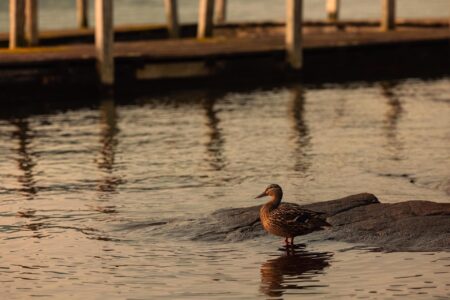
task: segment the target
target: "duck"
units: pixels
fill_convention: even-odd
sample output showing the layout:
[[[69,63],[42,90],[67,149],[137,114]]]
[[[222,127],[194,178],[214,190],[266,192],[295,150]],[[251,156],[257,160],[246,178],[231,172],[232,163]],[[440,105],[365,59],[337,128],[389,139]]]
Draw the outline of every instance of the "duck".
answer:
[[[259,213],[262,226],[268,233],[285,238],[285,247],[294,246],[294,239],[296,236],[305,235],[315,231],[322,230],[331,226],[326,220],[326,214],[321,212],[317,212],[306,209],[297,204],[291,203],[281,203],[283,195],[282,188],[277,184],[270,184],[264,191],[254,199],[270,196],[271,200],[264,204],[260,209]]]

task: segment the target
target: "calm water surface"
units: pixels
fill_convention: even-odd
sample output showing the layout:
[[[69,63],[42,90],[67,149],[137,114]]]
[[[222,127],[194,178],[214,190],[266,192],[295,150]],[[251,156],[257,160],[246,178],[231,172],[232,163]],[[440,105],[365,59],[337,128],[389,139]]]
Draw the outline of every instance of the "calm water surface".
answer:
[[[269,183],[276,182],[283,186],[287,200],[302,203],[330,199],[361,192],[373,192],[385,203],[419,198],[450,203],[450,78],[423,81],[414,79],[409,80],[342,85],[304,86],[297,84],[274,88],[240,90],[217,93],[204,90],[172,93],[165,96],[144,96],[125,102],[120,99],[103,99],[97,106],[29,114],[18,108],[0,119],[0,285],[4,299],[52,298],[57,299],[298,299],[301,293],[306,298],[369,298],[450,299],[450,253],[382,253],[344,243],[303,239],[308,244],[294,256],[287,256],[279,250],[280,240],[271,236],[245,241],[194,241],[191,237],[196,234],[178,235],[165,229],[162,221],[175,223],[202,217],[220,208],[249,206],[258,203],[254,198]]]

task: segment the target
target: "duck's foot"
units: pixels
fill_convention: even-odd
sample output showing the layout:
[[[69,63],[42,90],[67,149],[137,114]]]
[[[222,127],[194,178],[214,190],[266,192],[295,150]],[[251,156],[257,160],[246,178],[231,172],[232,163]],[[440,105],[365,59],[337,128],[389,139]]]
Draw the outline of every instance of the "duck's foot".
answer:
[[[305,252],[306,244],[295,244],[293,245],[289,245],[278,248],[278,251],[283,252],[287,255],[297,255],[297,254]]]
[[[286,237],[284,241],[284,246],[278,249],[281,251],[284,251],[289,252],[300,249],[304,249],[306,246],[306,244],[298,243],[300,244],[294,244],[294,238],[292,237],[293,238]]]
[[[298,243],[300,244],[296,244],[289,246],[293,249],[302,249],[306,248],[306,244]]]
[[[289,251],[289,250],[291,246],[288,238],[286,237],[284,241],[284,245],[277,250],[281,251]]]

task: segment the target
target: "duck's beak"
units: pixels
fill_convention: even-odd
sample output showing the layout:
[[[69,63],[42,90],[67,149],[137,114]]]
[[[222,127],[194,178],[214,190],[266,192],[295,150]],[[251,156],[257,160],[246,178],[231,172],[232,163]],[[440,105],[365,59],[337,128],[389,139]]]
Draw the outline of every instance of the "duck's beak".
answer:
[[[255,197],[255,199],[260,198],[268,195],[266,193],[265,191],[259,195]]]

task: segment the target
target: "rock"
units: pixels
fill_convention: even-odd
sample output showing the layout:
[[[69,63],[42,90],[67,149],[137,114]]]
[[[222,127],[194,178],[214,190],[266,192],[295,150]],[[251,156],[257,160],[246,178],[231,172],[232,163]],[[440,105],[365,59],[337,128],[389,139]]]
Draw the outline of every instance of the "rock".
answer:
[[[390,204],[382,203],[372,194],[365,193],[350,196],[339,199],[303,205],[307,209],[324,212],[328,215],[328,221],[333,225],[332,229],[313,233],[310,238],[335,240],[362,244],[386,251],[450,251],[450,203],[437,203],[429,201],[410,201]],[[259,206],[225,209],[214,212],[211,217],[213,223],[221,225],[220,239],[236,241],[256,237],[266,234],[263,230],[259,221]],[[195,238],[200,239],[218,237],[209,231],[209,235],[199,235]]]
[[[204,240],[209,241],[214,240],[239,241],[257,237],[266,234],[261,225],[259,218],[259,210],[261,205],[248,207],[223,209],[216,211],[209,216],[198,220],[192,223],[183,225],[188,227],[191,231],[186,235],[194,235],[190,237],[195,240]],[[301,205],[308,209],[327,213],[328,216],[333,216],[337,214],[360,206],[378,203],[377,198],[371,194],[365,193],[350,196],[335,200],[327,201],[304,205]],[[178,233],[183,232],[183,229],[176,225],[173,231]]]
[[[439,203],[428,201],[409,201],[390,204],[382,203],[372,194],[365,193],[350,196],[335,200],[314,203],[301,206],[308,209],[326,213],[328,217],[328,222],[334,227],[330,229],[312,233],[306,237],[300,237],[296,241],[315,239],[344,241],[378,248],[385,251],[450,251],[450,203]],[[266,235],[259,221],[259,206],[252,207],[221,209],[208,216],[197,219],[189,220],[165,222],[153,229],[155,234],[160,233],[192,240],[215,241],[240,241]]]
[[[329,222],[333,225],[333,229],[329,232],[324,233],[324,237],[342,241],[357,243],[362,243],[367,245],[374,246],[386,251],[450,251],[450,203],[437,203],[429,201],[407,201],[403,202],[390,204],[380,203],[362,206],[342,212],[330,217]]]

